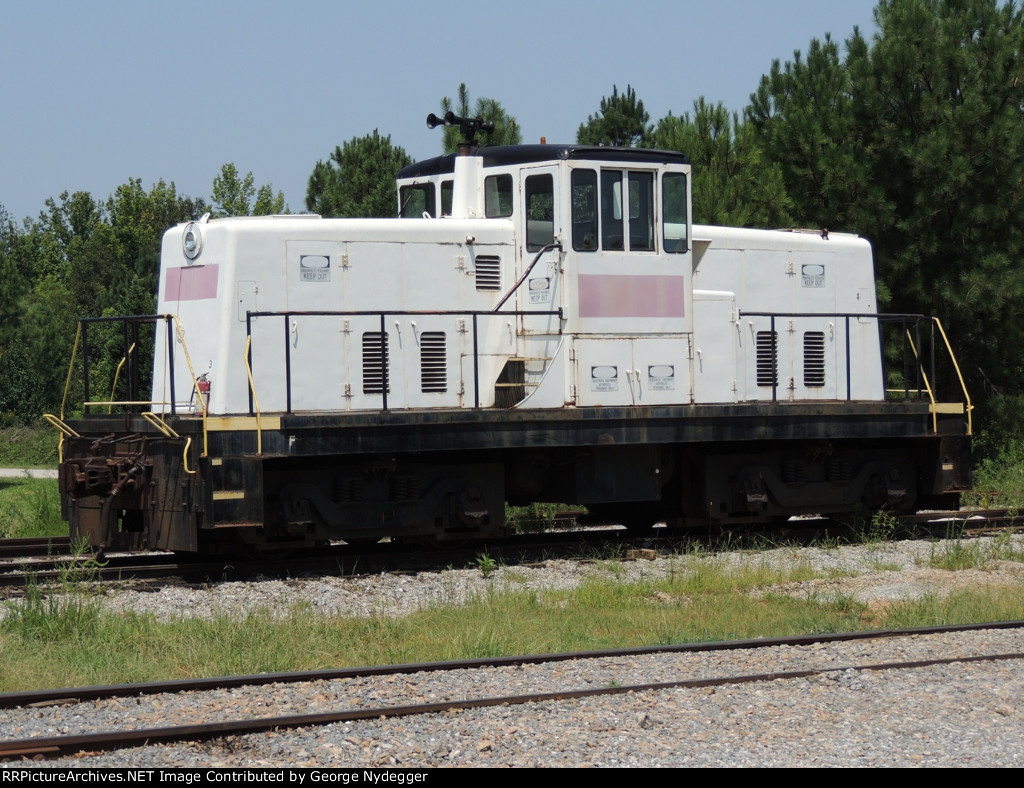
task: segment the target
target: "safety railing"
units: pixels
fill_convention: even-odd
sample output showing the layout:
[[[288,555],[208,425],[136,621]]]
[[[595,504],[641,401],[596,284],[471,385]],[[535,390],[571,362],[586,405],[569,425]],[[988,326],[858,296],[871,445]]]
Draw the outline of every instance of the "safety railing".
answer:
[[[176,416],[180,410],[203,415],[203,457],[207,454],[207,417],[209,406],[191,361],[181,325],[175,314],[155,314],[151,315],[97,317],[79,320],[59,416],[46,415],[47,420],[61,432],[62,438],[71,436],[72,431],[64,424],[77,360],[81,357],[82,395],[83,414],[97,408],[106,407],[109,414],[116,407],[125,409],[131,413],[139,413],[168,437],[180,437],[160,419],[158,425],[149,417],[158,409]],[[123,354],[115,369],[109,398],[98,400],[92,399],[90,328],[105,324],[110,325],[120,324],[119,336]],[[141,358],[144,342],[139,327],[150,324],[158,325],[163,322],[165,328],[165,351],[167,400],[145,399],[141,393],[144,383],[143,372],[151,371],[151,358]],[[175,385],[175,339],[181,347],[181,352],[193,384],[188,406],[178,401]],[[107,334],[100,337],[100,345],[107,347],[112,338]],[[117,388],[123,378],[124,398],[117,399]],[[186,444],[186,453],[191,443],[189,438]]]
[[[886,396],[904,399],[926,399],[930,401],[934,428],[936,429],[941,395],[937,388],[942,363],[948,363],[954,372],[959,385],[959,396],[963,397],[963,408],[969,435],[972,428],[972,404],[953,350],[938,318],[915,314],[852,313],[770,312],[740,311],[740,318],[767,318],[772,338],[777,336],[778,321],[804,318],[842,321],[844,328],[843,332],[845,376],[845,399],[852,400],[852,385],[854,380],[851,321],[878,321],[878,344],[883,381],[890,380],[894,361],[903,367],[893,376],[903,382],[900,388],[886,387]],[[772,401],[777,401],[778,389],[778,374],[772,378]],[[898,331],[887,336],[885,330],[894,326]],[[772,355],[777,352],[774,344],[771,349]]]
[[[934,333],[937,330],[956,374],[964,399],[964,404],[967,426],[967,434],[972,434],[972,416],[973,406],[962,374],[946,333],[939,318],[931,318],[931,334],[930,338],[932,379],[922,372],[923,382],[931,403],[933,422],[933,428],[937,431],[938,414],[940,405],[933,384],[935,380],[935,351],[937,344]],[[920,330],[917,334],[917,342],[907,330],[906,335],[910,349],[916,359],[918,368],[921,368],[921,357],[917,348],[922,347]]]
[[[474,403],[474,408],[480,408],[480,372],[479,321],[484,318],[507,317],[555,317],[562,318],[563,311],[558,309],[545,311],[535,310],[502,311],[492,310],[483,311],[451,310],[396,310],[392,311],[366,310],[341,311],[325,310],[252,311],[246,313],[246,363],[249,379],[249,416],[256,415],[255,395],[253,380],[254,369],[252,345],[253,320],[267,318],[281,318],[283,323],[285,403],[285,413],[293,413],[292,349],[291,344],[291,323],[294,318],[334,317],[339,318],[377,318],[374,322],[379,325],[379,352],[382,359],[387,358],[387,320],[397,317],[447,317],[467,319],[471,321]],[[381,363],[381,410],[388,411],[389,377],[388,363]]]

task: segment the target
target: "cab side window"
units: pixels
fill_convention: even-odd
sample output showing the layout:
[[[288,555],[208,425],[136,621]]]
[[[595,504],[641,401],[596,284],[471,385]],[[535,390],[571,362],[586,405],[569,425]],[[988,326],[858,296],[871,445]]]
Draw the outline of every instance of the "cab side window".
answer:
[[[687,186],[686,175],[682,173],[665,173],[662,180],[663,249],[669,253],[684,253],[688,250],[687,227]]]
[[[454,184],[454,180],[446,180],[441,182],[441,216],[451,216],[453,203]]]
[[[484,185],[485,191],[485,217],[490,218],[510,217],[513,212],[513,179],[511,174],[491,175],[485,179]]]
[[[641,250],[650,251],[655,250],[654,239],[653,211],[654,197],[654,172],[630,171],[628,175],[629,185],[629,247],[631,251]]]
[[[400,192],[400,217],[405,218],[421,218],[426,213],[436,218],[435,207],[434,183],[419,184],[402,186]]]
[[[622,201],[622,171],[608,170],[601,170],[601,227],[602,249],[606,251],[624,250],[624,241]]]
[[[527,237],[527,251],[536,251],[554,242],[554,199],[553,176],[549,174],[527,176],[525,186]]]
[[[598,247],[597,180],[597,176],[595,170],[573,169],[571,179],[572,219],[573,230],[572,234],[573,250],[578,251],[596,251]]]

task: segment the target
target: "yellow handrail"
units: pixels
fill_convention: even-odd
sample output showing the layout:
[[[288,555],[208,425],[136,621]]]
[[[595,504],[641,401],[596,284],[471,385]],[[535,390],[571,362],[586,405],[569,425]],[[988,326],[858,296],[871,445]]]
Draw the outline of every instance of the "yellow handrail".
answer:
[[[59,418],[62,420],[65,418],[65,408],[74,368],[75,361],[77,353],[77,349],[81,336],[82,325],[80,321],[77,326],[76,336],[73,348],[72,356],[64,390]]]
[[[159,430],[166,437],[181,438],[181,436],[171,428],[156,414],[152,412],[142,412],[141,416]],[[190,469],[188,463],[188,452],[192,442],[192,437],[187,437],[183,452],[183,465],[185,472],[193,476],[196,472],[196,469]]]
[[[967,420],[967,435],[973,435],[972,412],[973,408],[967,388],[953,351],[940,320],[936,317],[931,317],[938,328],[946,347],[947,352],[957,374],[963,393],[965,401],[965,413]],[[933,417],[933,428],[937,433],[937,415],[936,400],[926,373],[920,364],[921,360],[909,330],[906,331],[907,337],[911,349],[918,364],[931,404],[931,409]]]
[[[70,388],[77,353],[77,349],[81,335],[81,323],[78,322],[72,354],[63,394],[59,418],[49,414],[44,414],[43,418],[49,423],[56,427],[61,434],[58,444],[58,461],[63,462],[63,445],[66,437],[81,437],[64,423],[66,404]]]
[[[175,324],[177,336],[182,348],[193,382],[194,391],[198,394],[199,401],[202,406],[202,418],[203,446],[202,457],[208,456],[208,447],[207,418],[209,410],[208,398],[204,397],[198,386],[198,378],[195,373],[184,338],[184,332],[177,315],[171,315]]]
[[[937,317],[932,317],[942,336],[948,352],[957,374],[964,396],[966,405],[967,425],[967,434],[972,435],[972,414],[973,406],[962,374],[950,344],[948,338],[940,321]]]
[[[911,349],[918,362],[920,373],[924,381],[924,384],[932,405],[931,410],[933,417],[933,431],[937,432],[937,411],[935,407],[936,400],[926,373],[920,363],[920,358],[912,338],[908,329],[906,332],[908,341]]]
[[[82,437],[75,431],[62,421],[63,420],[51,414],[43,414],[43,419],[49,423],[57,429],[61,435],[58,445],[58,459],[62,464],[63,458],[63,444],[66,437]]]
[[[129,355],[134,351],[136,344],[132,343],[124,357],[120,361],[115,371],[115,375],[112,387],[110,398],[113,401],[118,380],[122,369],[126,362]],[[111,413],[113,402],[109,403],[108,404],[108,413]]]
[[[252,394],[256,412],[257,428],[257,454],[262,455],[262,429],[261,414],[257,396],[255,392],[254,382],[249,358],[251,346],[251,335],[247,337],[246,350],[244,358],[248,376],[250,391]]]

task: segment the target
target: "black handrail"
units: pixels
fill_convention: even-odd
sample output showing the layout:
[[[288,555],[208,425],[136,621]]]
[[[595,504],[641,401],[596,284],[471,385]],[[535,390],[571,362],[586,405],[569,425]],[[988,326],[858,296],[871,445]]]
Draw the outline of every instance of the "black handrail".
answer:
[[[292,385],[289,322],[294,317],[380,317],[380,344],[382,364],[382,410],[388,411],[388,390],[390,382],[387,362],[387,342],[386,321],[388,317],[423,316],[444,316],[472,318],[473,346],[474,408],[480,408],[478,318],[482,316],[494,317],[505,316],[563,317],[563,309],[544,311],[523,310],[500,312],[489,310],[366,310],[337,311],[329,310],[246,311],[246,331],[249,369],[253,369],[251,340],[253,319],[263,317],[283,317],[285,322],[285,364],[286,412],[292,414]],[[249,414],[254,415],[253,393],[250,387],[249,396]]]
[[[133,411],[142,407],[138,403],[140,396],[139,390],[141,371],[137,353],[132,351],[133,346],[138,347],[139,339],[139,325],[147,323],[156,324],[163,319],[167,329],[167,359],[170,377],[169,388],[171,413],[176,414],[176,404],[174,374],[174,347],[172,323],[175,317],[170,314],[153,314],[149,315],[125,315],[84,318],[79,319],[81,330],[83,377],[83,401],[87,404],[90,400],[88,325],[95,323],[122,323],[123,355],[127,369],[125,375],[126,397],[129,409]]]
[[[922,376],[925,360],[919,351],[913,369],[915,377],[915,386],[913,390],[909,386],[911,375],[911,358],[914,354],[908,342],[908,325],[912,324],[915,332],[915,347],[921,349],[921,323],[926,321],[932,324],[932,318],[921,314],[844,312],[776,312],[739,310],[738,317],[769,317],[771,335],[774,343],[776,319],[797,318],[828,318],[844,320],[845,338],[846,400],[852,400],[852,371],[850,337],[850,319],[873,319],[879,322],[880,349],[884,386],[886,365],[885,346],[881,333],[883,324],[900,322],[904,365],[903,377],[904,385],[904,397],[909,399],[912,391],[920,399],[925,393]],[[930,379],[935,382],[937,364],[933,327],[930,338]],[[777,363],[776,357],[772,363],[777,366],[773,371],[772,402],[776,402],[778,382]],[[773,352],[777,353],[777,348],[773,345]]]

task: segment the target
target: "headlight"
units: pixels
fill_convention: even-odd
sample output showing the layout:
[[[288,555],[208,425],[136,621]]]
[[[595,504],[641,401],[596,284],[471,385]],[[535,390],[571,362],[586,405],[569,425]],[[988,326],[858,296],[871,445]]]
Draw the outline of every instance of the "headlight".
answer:
[[[202,250],[203,241],[199,225],[195,222],[190,222],[185,228],[182,239],[183,253],[190,262],[198,258]]]

